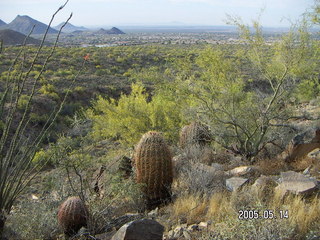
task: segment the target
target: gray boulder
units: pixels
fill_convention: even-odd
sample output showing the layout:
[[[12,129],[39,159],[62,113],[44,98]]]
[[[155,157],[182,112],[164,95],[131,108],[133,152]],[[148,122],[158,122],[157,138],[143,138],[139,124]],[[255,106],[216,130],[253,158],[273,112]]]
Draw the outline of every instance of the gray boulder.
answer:
[[[226,186],[228,190],[233,192],[241,189],[241,187],[247,183],[248,183],[248,179],[239,177],[233,177],[226,180]]]
[[[282,172],[279,180],[279,184],[276,188],[276,190],[281,192],[284,195],[290,193],[297,195],[301,195],[306,196],[311,194],[317,191],[319,191],[319,182],[315,179],[293,171],[289,171],[285,172]]]
[[[162,240],[163,236],[164,228],[161,224],[154,220],[150,219],[143,219],[139,220],[133,221],[122,226],[116,233],[112,238],[112,240]]]

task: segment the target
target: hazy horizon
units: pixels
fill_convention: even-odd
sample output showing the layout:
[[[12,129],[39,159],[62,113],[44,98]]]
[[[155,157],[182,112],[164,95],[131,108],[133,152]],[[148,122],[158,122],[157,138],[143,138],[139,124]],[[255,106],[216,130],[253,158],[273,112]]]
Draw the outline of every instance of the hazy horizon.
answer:
[[[70,22],[74,25],[87,27],[118,26],[205,26],[225,26],[226,14],[239,16],[247,23],[258,17],[262,9],[264,9],[260,20],[262,25],[266,27],[286,27],[290,25],[289,18],[293,23],[301,17],[303,13],[313,5],[314,0],[283,0],[280,2],[276,0],[227,0],[223,2],[216,0],[93,0],[89,2],[82,0],[70,0],[66,7],[58,15],[53,23],[53,27],[66,20],[72,11],[73,16]],[[44,23],[48,23],[54,11],[65,2],[64,1],[50,0],[2,0],[0,3],[0,19],[9,24],[17,15],[27,15],[35,19]]]

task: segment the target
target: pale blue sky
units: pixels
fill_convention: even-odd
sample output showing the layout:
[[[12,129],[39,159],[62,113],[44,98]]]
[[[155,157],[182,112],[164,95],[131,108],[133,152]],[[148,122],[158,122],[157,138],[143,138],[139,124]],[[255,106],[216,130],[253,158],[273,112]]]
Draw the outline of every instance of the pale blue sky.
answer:
[[[56,25],[65,20],[70,12],[73,12],[73,17],[70,22],[75,25],[92,26],[110,26],[133,25],[154,25],[159,24],[166,25],[174,22],[183,23],[187,25],[225,25],[226,14],[241,16],[245,22],[249,22],[257,17],[261,9],[265,8],[264,12],[261,18],[261,22],[263,26],[289,26],[288,21],[282,19],[290,19],[294,21],[309,8],[313,5],[314,0],[70,0],[67,6],[59,15],[53,25]],[[65,1],[59,0],[0,0],[0,19],[8,23],[14,19],[18,14],[23,15],[27,15],[47,24],[52,14]]]

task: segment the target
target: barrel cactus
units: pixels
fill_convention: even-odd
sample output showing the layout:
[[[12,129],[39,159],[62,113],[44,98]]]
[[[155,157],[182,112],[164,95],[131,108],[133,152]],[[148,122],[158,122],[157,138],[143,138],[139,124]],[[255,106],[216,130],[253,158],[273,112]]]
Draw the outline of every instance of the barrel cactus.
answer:
[[[192,123],[183,127],[180,133],[180,145],[183,149],[184,148],[191,145],[195,145],[203,147],[211,143],[211,136],[209,128],[205,125],[199,122],[192,122]]]
[[[151,209],[157,206],[166,200],[170,199],[171,193],[171,186],[173,178],[172,160],[172,156],[170,150],[163,137],[161,133],[152,131],[143,135],[141,139],[136,147],[134,154],[134,161],[136,172],[136,179],[138,184],[139,182],[142,186],[142,189],[145,195],[146,199],[147,208]]]
[[[82,227],[83,227],[87,226],[88,216],[88,210],[86,206],[82,200],[78,197],[69,197],[67,200],[60,205],[58,213],[58,222],[64,231],[64,233],[68,236],[72,236],[76,234],[80,229]]]

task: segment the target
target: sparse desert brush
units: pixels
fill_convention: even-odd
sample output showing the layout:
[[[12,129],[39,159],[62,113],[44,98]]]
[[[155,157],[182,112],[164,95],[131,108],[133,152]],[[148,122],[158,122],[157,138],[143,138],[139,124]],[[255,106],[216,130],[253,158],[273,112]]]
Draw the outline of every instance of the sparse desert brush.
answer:
[[[4,234],[8,239],[55,239],[58,235],[62,233],[59,229],[56,216],[59,201],[51,199],[41,200],[30,200],[30,195],[22,197],[24,198],[18,202],[15,207],[12,215],[9,215],[7,222],[7,227]]]
[[[279,158],[273,158],[271,159],[265,158],[258,160],[257,165],[258,166],[261,173],[261,174],[266,175],[275,175],[280,173],[280,172],[288,170],[288,166],[283,159]]]
[[[258,193],[254,191],[251,187],[252,186],[245,186],[247,187],[243,187],[240,191],[235,191],[230,194],[230,196],[229,200],[232,207],[234,211],[238,212],[240,210],[253,209],[258,207],[261,206],[261,202],[258,196]]]
[[[214,150],[207,142],[205,146],[204,143],[200,144],[191,144],[185,143],[188,144],[187,147],[183,148],[182,153],[188,161],[195,163],[202,163],[207,165],[211,165],[214,162],[216,162],[216,155]]]
[[[292,162],[290,165],[294,170],[295,171],[302,171],[311,166],[315,164],[315,163],[314,159],[307,156],[302,158],[301,158]]]
[[[208,200],[205,196],[201,196],[200,194],[196,195],[188,195],[182,196],[177,199],[172,206],[172,210],[173,218],[177,221],[184,223],[185,222],[189,224],[197,223],[205,220],[205,215],[207,211],[208,201]]]
[[[224,187],[225,176],[222,171],[214,171],[214,169],[204,164],[200,163],[200,160],[203,155],[203,147],[202,149],[196,146],[192,146],[182,152],[183,157],[176,162],[176,177],[175,181],[177,187],[175,189],[175,193],[183,192],[194,193],[199,193],[210,194],[221,191]]]

